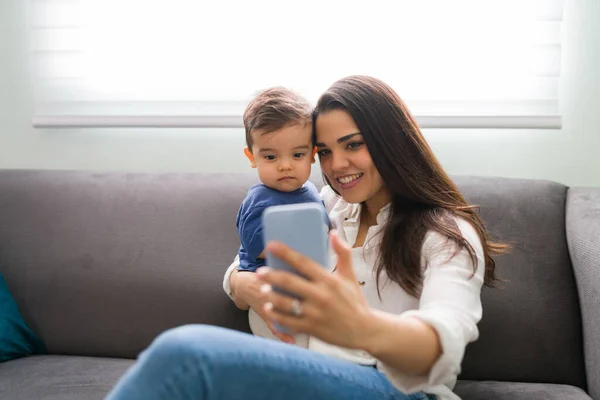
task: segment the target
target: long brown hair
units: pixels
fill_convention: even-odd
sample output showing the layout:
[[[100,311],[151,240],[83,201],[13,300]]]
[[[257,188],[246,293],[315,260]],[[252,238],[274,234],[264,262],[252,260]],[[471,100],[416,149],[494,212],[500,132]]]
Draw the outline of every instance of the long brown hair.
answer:
[[[421,251],[426,232],[434,231],[446,237],[456,245],[455,256],[462,248],[467,250],[475,268],[477,264],[475,250],[461,234],[454,217],[462,218],[472,225],[482,242],[485,264],[484,285],[493,286],[496,280],[494,255],[504,253],[509,246],[492,241],[474,207],[468,204],[454,183],[444,170],[424,138],[415,120],[397,93],[385,83],[375,78],[364,76],[350,76],[337,81],[320,97],[313,115],[313,128],[319,115],[338,108],[349,113],[360,130],[372,159],[391,196],[389,219],[383,230],[377,266],[378,291],[380,274],[385,270],[389,278],[413,296],[418,296],[422,288]]]

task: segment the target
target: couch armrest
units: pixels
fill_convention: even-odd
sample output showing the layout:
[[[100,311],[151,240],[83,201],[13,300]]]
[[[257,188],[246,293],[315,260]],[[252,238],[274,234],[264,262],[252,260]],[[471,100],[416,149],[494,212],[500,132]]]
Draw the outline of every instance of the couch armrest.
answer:
[[[600,188],[570,188],[567,195],[566,212],[566,232],[569,250],[579,294],[582,316],[585,358],[589,394],[595,399],[600,399],[600,307],[597,307],[600,303]]]

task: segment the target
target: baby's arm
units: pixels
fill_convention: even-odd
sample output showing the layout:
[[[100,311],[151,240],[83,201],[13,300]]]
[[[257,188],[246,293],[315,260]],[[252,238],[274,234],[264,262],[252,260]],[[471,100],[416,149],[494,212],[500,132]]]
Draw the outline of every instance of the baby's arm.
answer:
[[[238,227],[238,231],[241,242],[246,252],[251,259],[256,261],[257,260],[265,257],[263,236],[262,219],[262,214],[264,210],[264,207],[254,207],[246,213],[240,221]]]

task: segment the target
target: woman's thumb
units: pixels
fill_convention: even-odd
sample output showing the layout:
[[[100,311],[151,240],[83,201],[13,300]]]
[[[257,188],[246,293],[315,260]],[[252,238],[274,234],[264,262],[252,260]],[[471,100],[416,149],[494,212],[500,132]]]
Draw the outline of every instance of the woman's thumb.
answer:
[[[356,278],[354,272],[352,260],[351,249],[345,242],[340,239],[336,230],[332,230],[330,233],[330,238],[332,247],[337,255],[336,273],[346,278],[351,280],[356,281]]]

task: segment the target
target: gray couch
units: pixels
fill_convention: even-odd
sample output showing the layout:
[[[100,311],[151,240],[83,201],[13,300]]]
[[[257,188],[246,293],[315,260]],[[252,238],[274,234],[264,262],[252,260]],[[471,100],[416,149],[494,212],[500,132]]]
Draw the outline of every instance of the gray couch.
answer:
[[[0,268],[29,326],[39,334],[49,349],[49,355],[29,357],[0,364],[0,399],[100,399],[158,333],[181,324],[206,323],[248,331],[246,312],[238,311],[222,291],[222,274],[238,250],[234,215],[248,187],[257,180],[254,174],[142,174],[33,171],[0,171]],[[499,272],[507,280],[500,289],[483,290],[484,317],[480,325],[480,340],[468,347],[456,391],[465,399],[554,399],[567,400],[600,398],[600,189],[570,189],[554,182],[492,178],[455,177],[470,202],[481,205],[481,213],[490,230],[503,240],[515,243],[512,253],[497,260]]]

